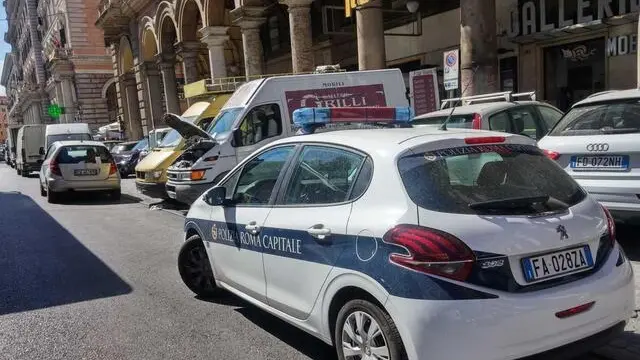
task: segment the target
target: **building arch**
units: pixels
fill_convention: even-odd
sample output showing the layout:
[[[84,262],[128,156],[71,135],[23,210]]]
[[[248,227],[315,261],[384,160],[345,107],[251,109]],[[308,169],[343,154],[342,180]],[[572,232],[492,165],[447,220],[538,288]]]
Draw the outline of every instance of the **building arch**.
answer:
[[[173,6],[168,1],[164,1],[159,4],[156,14],[155,31],[159,53],[173,53],[174,51],[173,47],[178,40],[178,28]]]
[[[234,0],[204,0],[204,23],[207,26],[222,26],[227,25],[228,21],[228,10],[232,10],[235,8],[235,4]]]
[[[159,49],[157,37],[155,30],[155,25],[153,19],[145,16],[141,20],[141,27],[139,37],[141,44],[141,57],[143,61],[153,61],[156,55],[159,53]]]
[[[177,14],[178,31],[179,31],[178,37],[181,41],[188,42],[199,41],[198,30],[205,26],[202,6],[199,0],[177,0],[176,6]]]
[[[105,83],[102,88],[101,93],[101,97],[103,98],[107,98],[108,92],[110,87],[115,85],[118,79],[117,77],[113,77],[108,80]]]
[[[129,38],[126,36],[121,36],[118,51],[118,74],[121,75],[133,70],[134,66],[134,59],[132,47]]]

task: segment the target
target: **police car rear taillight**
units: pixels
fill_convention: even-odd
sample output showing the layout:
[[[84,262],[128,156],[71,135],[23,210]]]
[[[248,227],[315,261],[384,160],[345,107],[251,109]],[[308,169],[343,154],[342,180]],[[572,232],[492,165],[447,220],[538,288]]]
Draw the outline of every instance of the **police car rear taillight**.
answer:
[[[417,271],[449,278],[460,281],[465,281],[471,272],[475,258],[471,249],[459,239],[448,233],[433,229],[414,225],[398,225],[387,232],[383,237],[385,242],[403,247],[406,251],[393,252],[388,259],[393,263]]]

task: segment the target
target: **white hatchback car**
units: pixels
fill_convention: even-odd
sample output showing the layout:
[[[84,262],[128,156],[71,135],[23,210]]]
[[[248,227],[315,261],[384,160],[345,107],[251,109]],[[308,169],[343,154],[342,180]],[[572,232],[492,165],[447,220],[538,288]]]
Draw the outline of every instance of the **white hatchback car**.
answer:
[[[611,210],[615,217],[621,219],[640,216],[640,89],[618,91],[609,91],[595,94],[575,104],[552,130],[549,135],[540,140],[539,146],[546,151],[549,157],[554,160],[572,176],[597,200]]]
[[[178,257],[178,267],[184,283],[198,295],[214,295],[221,287],[334,346],[339,359],[417,359],[440,360],[463,359],[513,359],[543,352],[587,339],[577,351],[587,351],[601,340],[620,332],[634,310],[634,283],[632,267],[615,240],[615,224],[606,210],[584,192],[577,183],[543,154],[531,138],[509,134],[461,129],[440,130],[411,128],[351,130],[296,136],[273,142],[247,158],[193,204],[185,221],[185,241]],[[344,120],[334,118],[332,109],[299,109],[294,114],[295,122],[307,130],[322,123]]]
[[[544,136],[559,120],[563,114],[560,110],[548,104],[534,100],[530,101],[512,101],[512,99],[528,96],[535,100],[535,93],[512,94],[509,92],[489,94],[443,100],[444,105],[460,102],[464,105],[443,109],[418,116],[413,119],[412,124],[417,127],[425,126],[437,128],[446,123],[446,128],[461,128],[483,130],[490,130],[522,135],[538,140]]]
[[[61,201],[66,192],[73,191],[103,191],[109,193],[116,201],[121,195],[121,185],[119,173],[113,158],[106,146],[102,142],[92,141],[59,141],[52,144],[47,151],[39,175],[41,196],[47,196],[48,202],[55,203]]]

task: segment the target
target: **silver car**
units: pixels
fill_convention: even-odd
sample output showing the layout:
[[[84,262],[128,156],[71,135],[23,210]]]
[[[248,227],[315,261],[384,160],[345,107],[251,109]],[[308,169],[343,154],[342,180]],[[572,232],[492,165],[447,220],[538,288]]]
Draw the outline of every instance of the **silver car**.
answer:
[[[575,104],[551,131],[548,135],[539,141],[538,145],[550,158],[554,160],[572,176],[595,198],[611,211],[618,221],[640,216],[640,89],[618,91],[609,91],[595,94]]]
[[[121,186],[119,172],[112,156],[107,148],[103,143],[94,141],[60,141],[52,144],[47,152],[39,174],[41,195],[47,197],[49,203],[59,203],[68,191],[104,191],[108,193],[115,199],[119,199],[121,194]]]
[[[504,92],[443,100],[443,109],[429,113],[417,116],[412,121],[412,126],[417,127],[427,126],[440,127],[446,122],[446,128],[462,128],[488,130],[524,135],[536,140],[542,138],[559,120],[563,114],[560,110],[546,103],[535,101],[535,93],[512,94],[508,92]],[[514,99],[523,97],[529,96],[532,100],[516,101]],[[453,107],[459,103],[463,105]]]

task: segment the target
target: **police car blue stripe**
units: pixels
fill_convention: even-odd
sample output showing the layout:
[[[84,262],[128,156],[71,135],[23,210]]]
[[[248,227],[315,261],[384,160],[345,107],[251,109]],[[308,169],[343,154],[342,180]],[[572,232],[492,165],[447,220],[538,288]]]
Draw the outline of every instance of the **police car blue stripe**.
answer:
[[[262,253],[344,268],[365,274],[379,282],[391,295],[405,298],[437,300],[464,300],[497,298],[497,296],[472,289],[389,263],[389,255],[394,252],[403,253],[405,249],[371,237],[359,237],[354,235],[332,234],[331,240],[324,243],[318,242],[304,231],[278,228],[262,228],[260,234],[256,236],[247,233],[243,224],[231,224],[198,219],[186,219],[186,230],[193,229],[206,241]]]

